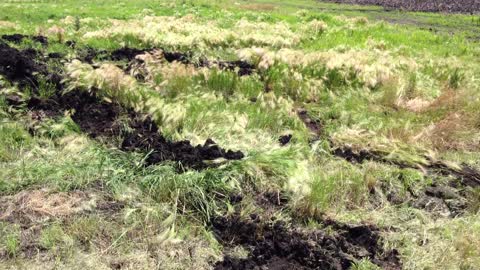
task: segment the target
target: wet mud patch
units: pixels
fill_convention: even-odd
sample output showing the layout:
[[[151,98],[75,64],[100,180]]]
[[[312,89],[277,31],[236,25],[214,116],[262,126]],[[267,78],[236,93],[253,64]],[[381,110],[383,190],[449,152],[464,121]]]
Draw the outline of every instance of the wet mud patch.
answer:
[[[138,114],[132,110],[127,110],[116,104],[103,101],[98,98],[83,91],[74,90],[64,95],[61,94],[62,84],[62,72],[50,73],[47,68],[47,59],[34,50],[27,50],[21,51],[4,43],[0,43],[0,74],[4,75],[9,81],[18,83],[22,87],[29,87],[35,90],[38,85],[37,75],[45,73],[45,80],[56,85],[57,91],[49,98],[40,98],[35,95],[26,102],[32,116],[36,121],[40,121],[46,117],[54,117],[63,115],[65,111],[73,111],[72,119],[80,128],[84,132],[93,138],[105,137],[111,139],[120,139],[120,149],[127,151],[137,151],[148,153],[146,160],[147,165],[155,164],[165,161],[172,161],[180,163],[179,168],[203,169],[216,164],[208,164],[204,161],[211,161],[220,159],[229,160],[238,160],[244,157],[243,152],[226,150],[218,146],[213,140],[209,139],[202,145],[193,146],[189,141],[169,141],[160,133],[158,126],[147,116]],[[136,55],[136,51],[117,53],[123,55]],[[16,97],[6,98],[17,103],[21,103]]]
[[[288,144],[291,140],[293,136],[294,135],[288,134],[286,135],[284,135],[280,136],[278,140],[281,146],[284,146]]]
[[[8,45],[8,44],[0,42],[0,75],[2,75],[8,80],[13,83],[17,83],[22,88],[28,87],[34,93],[38,93],[39,79],[54,85],[57,90],[62,88],[61,78],[62,71],[58,68],[53,67],[53,70],[49,70],[48,66],[51,61],[59,61],[60,59],[54,54],[52,58],[43,55],[38,51],[34,49],[19,50]]]
[[[340,269],[349,269],[357,260],[368,259],[384,269],[401,269],[398,251],[394,250],[385,251],[382,247],[380,231],[377,227],[370,225],[353,225],[341,224],[331,221],[325,223],[327,228],[309,230],[291,226],[282,221],[272,219],[264,220],[258,215],[253,215],[244,218],[237,214],[225,217],[217,217],[212,222],[212,229],[216,237],[224,246],[226,250],[241,245],[248,253],[247,258],[239,258],[226,254],[223,261],[218,262],[214,265],[214,269]]]

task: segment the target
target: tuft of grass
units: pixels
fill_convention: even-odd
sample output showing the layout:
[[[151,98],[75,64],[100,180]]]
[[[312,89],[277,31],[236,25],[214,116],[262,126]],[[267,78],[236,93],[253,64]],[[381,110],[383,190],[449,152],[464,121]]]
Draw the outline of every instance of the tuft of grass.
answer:
[[[7,255],[11,257],[16,257],[20,249],[20,229],[18,225],[11,224],[2,222],[1,224],[0,222],[0,241],[2,245],[0,246],[0,250],[4,249]]]

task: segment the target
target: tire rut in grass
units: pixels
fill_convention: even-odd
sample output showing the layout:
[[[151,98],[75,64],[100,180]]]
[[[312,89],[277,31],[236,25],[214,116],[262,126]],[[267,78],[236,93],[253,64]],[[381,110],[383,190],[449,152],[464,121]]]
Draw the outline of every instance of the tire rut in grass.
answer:
[[[467,212],[470,190],[476,188],[480,187],[480,172],[464,164],[458,168],[454,168],[440,161],[430,161],[428,165],[419,166],[386,158],[387,154],[379,151],[369,151],[364,149],[359,151],[354,151],[351,147],[344,147],[333,148],[332,154],[355,164],[360,164],[366,161],[372,161],[390,164],[402,168],[421,169],[428,175],[436,179],[440,177],[448,177],[452,179],[445,183],[437,180],[432,184],[419,191],[408,190],[403,196],[399,190],[393,190],[386,186],[382,186],[378,189],[374,189],[370,192],[373,198],[385,197],[391,204],[402,204],[406,203],[412,207],[424,210],[445,217],[456,217],[464,214]]]
[[[193,53],[189,52],[184,53],[164,50],[160,48],[146,49],[142,49],[125,47],[108,52],[104,50],[96,50],[92,48],[85,48],[80,54],[80,60],[92,63],[93,59],[120,61],[125,61],[129,62],[127,69],[127,71],[136,64],[142,64],[143,62],[135,57],[147,53],[152,53],[158,50],[161,50],[164,58],[167,62],[179,62],[185,64],[191,64],[197,67],[201,67],[212,68],[216,67],[222,70],[236,71],[239,76],[251,75],[255,71],[255,67],[251,64],[245,61],[238,60],[234,61],[214,60],[209,60],[203,57],[195,61],[193,58]]]
[[[193,146],[188,140],[180,141],[171,141],[166,139],[160,132],[159,128],[150,117],[136,113],[132,110],[124,109],[119,105],[103,101],[85,92],[79,91],[74,91],[63,96],[59,96],[57,101],[49,104],[45,104],[41,102],[35,103],[30,102],[30,108],[36,110],[42,110],[51,111],[55,111],[75,110],[71,118],[80,128],[84,132],[93,138],[120,139],[120,149],[126,151],[139,151],[145,153],[149,153],[145,161],[146,165],[151,165],[167,161],[172,161],[180,163],[179,170],[192,169],[200,170],[208,167],[215,166],[215,164],[207,164],[205,161],[220,159],[231,160],[238,160],[243,158],[244,154],[239,151],[226,150],[218,146],[213,140],[209,139],[202,145]],[[63,104],[61,109],[56,104]]]
[[[435,178],[442,177],[449,177],[454,178],[447,183],[441,183],[441,181],[436,181],[432,184],[419,191],[408,190],[405,194],[394,188],[384,185],[374,188],[370,192],[370,199],[373,205],[379,204],[385,200],[394,205],[407,204],[415,208],[422,209],[437,215],[451,218],[463,215],[468,211],[469,203],[468,204],[471,189],[480,188],[480,172],[477,170],[466,165],[462,165],[458,168],[452,167],[441,161],[435,161],[429,160],[429,164],[420,166],[397,160],[387,159],[388,153],[378,151],[363,149],[356,151],[350,147],[344,146],[336,146],[330,140],[331,154],[354,164],[360,164],[366,161],[372,161],[390,164],[402,168],[420,169]],[[313,140],[318,140],[321,134],[322,128],[321,121],[313,119],[306,110],[300,108],[298,115],[307,128],[314,134]]]
[[[368,259],[384,269],[401,269],[398,251],[394,250],[385,251],[382,247],[380,233],[380,229],[372,225],[350,225],[338,223],[330,220],[325,222],[326,229],[303,229],[272,218],[267,220],[258,215],[251,215],[247,217],[241,217],[238,213],[230,216],[215,218],[212,222],[213,231],[218,240],[224,245],[226,249],[241,246],[249,252],[247,258],[239,258],[228,255],[224,255],[224,260],[215,264],[214,269],[330,269],[349,269],[357,260]]]
[[[18,83],[21,89],[25,88],[38,89],[38,74],[45,76],[45,81],[56,84],[56,92],[49,98],[39,98],[34,90],[32,97],[26,102],[28,107],[31,111],[31,115],[41,120],[45,117],[57,117],[63,115],[65,111],[74,111],[72,118],[81,130],[93,138],[105,137],[110,139],[121,138],[120,148],[125,151],[137,151],[149,153],[146,159],[146,165],[156,164],[165,161],[172,161],[180,163],[179,169],[204,169],[211,166],[216,166],[216,164],[208,164],[204,161],[220,159],[231,160],[238,160],[243,158],[244,154],[239,151],[226,150],[218,146],[213,140],[209,139],[202,145],[193,146],[189,141],[169,141],[160,133],[159,128],[150,117],[136,113],[132,110],[125,109],[114,103],[108,103],[84,91],[75,90],[63,95],[62,90],[62,73],[50,74],[47,68],[49,59],[35,51],[29,49],[22,51],[0,42],[0,74],[4,75],[10,82]],[[122,126],[121,117],[126,117],[127,128]],[[18,99],[10,98],[13,102]]]

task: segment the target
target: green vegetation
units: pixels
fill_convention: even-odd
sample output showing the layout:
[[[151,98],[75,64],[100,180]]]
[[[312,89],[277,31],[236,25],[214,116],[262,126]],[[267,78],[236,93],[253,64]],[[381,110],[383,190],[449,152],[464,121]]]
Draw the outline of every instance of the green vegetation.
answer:
[[[387,13],[378,8],[341,5],[308,0],[176,1],[150,0],[124,1],[28,1],[1,2],[0,33],[48,37],[48,46],[27,37],[22,42],[0,41],[17,50],[36,50],[36,63],[45,63],[47,71],[27,75],[29,81],[12,78],[0,66],[0,269],[210,269],[229,252],[247,258],[250,251],[243,246],[230,247],[221,240],[211,220],[239,213],[239,217],[279,220],[296,229],[339,230],[325,227],[328,219],[349,224],[370,224],[379,228],[382,248],[396,251],[404,269],[476,269],[480,263],[480,179],[475,178],[480,166],[480,45],[478,41],[478,16],[434,14],[395,11]],[[147,165],[156,148],[125,150],[125,134],[136,133],[134,114],[143,120],[149,117],[159,128],[158,132],[170,141],[189,140],[193,146],[211,139],[221,148],[241,151],[245,157],[236,160],[220,159],[204,161],[204,167],[193,169],[181,160],[169,159]],[[58,97],[78,93],[94,95],[106,104],[114,104],[115,118],[106,122],[99,118],[81,122],[75,110],[62,110]],[[355,258],[349,269],[382,269],[372,257]],[[113,50],[132,47],[141,50],[129,59],[111,57]],[[269,206],[270,193],[280,206]],[[90,103],[86,113],[101,111]],[[61,88],[54,82],[52,74],[60,76]],[[95,123],[111,124],[99,129]],[[174,151],[186,146],[176,143]]]

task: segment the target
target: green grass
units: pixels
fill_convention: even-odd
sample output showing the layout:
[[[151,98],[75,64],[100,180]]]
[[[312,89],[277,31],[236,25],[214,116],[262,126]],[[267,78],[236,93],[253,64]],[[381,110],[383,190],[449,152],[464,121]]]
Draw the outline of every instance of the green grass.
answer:
[[[37,76],[39,84],[36,89],[21,89],[1,78],[0,86],[0,201],[13,202],[17,196],[39,190],[48,194],[70,195],[80,191],[86,194],[78,213],[65,216],[41,213],[24,198],[17,210],[43,217],[21,228],[17,221],[2,221],[0,230],[0,267],[28,269],[32,266],[93,269],[123,266],[133,269],[207,269],[221,258],[223,249],[208,226],[213,217],[231,212],[238,206],[244,215],[270,212],[256,205],[257,196],[268,190],[288,195],[289,203],[274,215],[301,227],[309,219],[312,227],[320,226],[314,221],[326,217],[347,222],[365,222],[392,229],[382,231],[385,247],[398,249],[405,269],[475,269],[479,262],[479,218],[480,200],[478,188],[464,188],[468,207],[464,215],[454,218],[438,217],[433,213],[411,207],[408,201],[397,205],[373,196],[378,189],[404,196],[417,193],[432,184],[444,185],[450,178],[439,174],[426,174],[424,170],[436,160],[445,161],[453,167],[463,163],[478,169],[480,83],[479,42],[471,39],[477,35],[478,19],[471,15],[452,15],[394,11],[386,13],[379,7],[349,6],[305,0],[249,1],[80,1],[2,2],[0,20],[14,23],[17,28],[0,24],[0,34],[19,33],[48,35],[50,44],[46,47],[31,41],[10,45],[20,49],[34,48],[42,54],[57,52],[67,55],[63,61],[49,61],[49,72],[63,74],[68,91],[87,91],[129,109],[151,116],[168,139],[190,140],[195,146],[210,138],[223,148],[243,151],[245,158],[237,161],[213,161],[219,164],[205,170],[180,172],[173,161],[146,167],[142,164],[148,153],[119,151],[117,138],[89,139],[71,117],[71,112],[37,121],[29,109],[9,106],[7,100],[14,95],[26,99],[35,93],[43,100],[51,98],[56,89],[45,77]],[[127,67],[126,61],[104,61],[107,51],[98,55],[92,64],[73,62],[88,52],[88,47],[108,51],[123,47],[154,48],[192,53],[193,64],[170,63],[158,56],[146,56],[145,64],[126,72],[118,67]],[[195,66],[201,56],[216,61],[244,60],[255,66],[257,73],[240,77],[236,72]],[[348,147],[358,152],[365,150],[381,154],[383,159],[354,164],[332,154],[336,147]],[[44,261],[21,256],[25,241],[40,246]],[[312,119],[318,120],[318,134],[314,134],[297,115],[304,108]],[[358,260],[351,269],[378,269],[370,260]],[[239,193],[245,198],[240,206],[231,204],[229,197]],[[292,141],[283,147],[279,143],[279,136],[292,134]],[[77,41],[77,49],[72,49],[62,43],[67,40]],[[30,230],[34,230],[33,240],[21,238]],[[145,80],[135,80],[137,74],[143,75]]]

